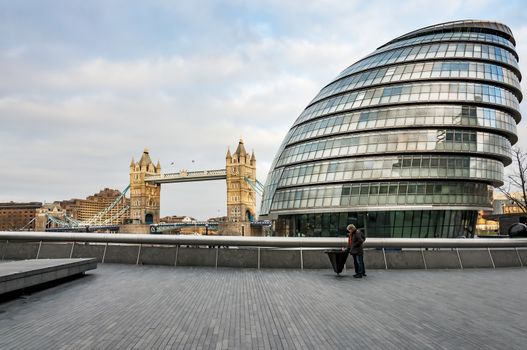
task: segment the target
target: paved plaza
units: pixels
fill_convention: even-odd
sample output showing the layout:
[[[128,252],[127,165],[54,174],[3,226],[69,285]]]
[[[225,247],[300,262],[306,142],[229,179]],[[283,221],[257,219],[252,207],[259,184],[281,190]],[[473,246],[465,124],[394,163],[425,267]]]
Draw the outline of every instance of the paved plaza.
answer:
[[[527,340],[527,268],[461,270],[389,270],[373,270],[362,280],[352,279],[350,270],[338,278],[329,270],[278,270],[187,268],[118,265],[106,264],[80,278],[46,289],[0,303],[0,349],[342,349],[346,348],[367,349],[526,349]]]

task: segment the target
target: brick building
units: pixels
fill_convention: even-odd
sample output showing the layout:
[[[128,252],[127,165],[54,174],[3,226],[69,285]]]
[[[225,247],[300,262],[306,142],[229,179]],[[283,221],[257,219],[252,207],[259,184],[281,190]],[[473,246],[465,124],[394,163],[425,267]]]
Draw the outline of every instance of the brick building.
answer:
[[[0,230],[4,231],[31,230],[35,230],[35,224],[36,210],[42,207],[42,202],[33,202],[21,203],[9,202],[7,203],[0,203]]]
[[[60,205],[61,208],[65,210],[67,215],[79,221],[87,221],[94,217],[99,213],[110,206],[122,193],[118,190],[106,188],[98,193],[87,197],[86,199],[74,199],[55,202]],[[123,197],[119,203],[104,216],[104,220],[111,219],[105,224],[122,224],[125,220],[129,218],[129,208],[123,215],[119,215],[126,207],[130,208],[130,199]]]

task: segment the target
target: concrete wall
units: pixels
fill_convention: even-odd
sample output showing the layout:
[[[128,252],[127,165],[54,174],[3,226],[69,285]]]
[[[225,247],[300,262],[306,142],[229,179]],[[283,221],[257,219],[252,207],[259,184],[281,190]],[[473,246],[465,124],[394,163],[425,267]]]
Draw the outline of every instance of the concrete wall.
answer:
[[[73,243],[64,243],[42,242],[38,256],[39,259],[51,259],[70,258],[71,252],[72,254],[72,249]]]
[[[222,235],[231,236],[242,236],[242,225],[243,227],[243,236],[257,236],[261,235],[262,231],[261,229],[251,227],[250,222],[220,222],[218,229],[218,234]]]
[[[460,257],[462,268],[493,268],[493,262],[489,250],[485,249],[475,249],[471,250],[459,250]]]
[[[490,251],[495,267],[515,267],[523,265],[518,254],[515,249],[494,249]]]
[[[98,243],[78,243],[30,242],[14,242],[0,241],[0,260],[11,260],[61,258],[96,258],[98,262],[111,263],[179,266],[229,267],[242,268],[281,268],[304,269],[331,269],[331,264],[323,249],[281,249],[242,247],[238,248],[198,247],[155,245],[110,244]],[[366,249],[364,259],[367,270],[378,269],[456,269],[479,268],[521,267],[527,265],[527,248],[515,248],[497,249],[436,249],[422,250],[416,249],[396,250]],[[353,259],[349,257],[346,264],[347,268],[353,272]]]
[[[3,258],[5,260],[16,260],[35,259],[37,256],[39,248],[39,242],[15,242],[11,241],[6,243],[5,252]]]
[[[242,248],[238,249],[218,249],[218,260],[217,267],[233,267],[254,268],[258,268],[259,253],[258,249],[252,248]]]
[[[302,254],[303,268],[306,269],[332,269],[332,267],[328,257],[324,252],[324,250],[306,250],[302,250]]]
[[[365,266],[369,269],[386,269],[386,266],[385,255],[382,249],[372,249],[368,250],[364,250],[364,260]],[[347,262],[353,262],[353,259],[351,259]],[[350,268],[352,268],[351,265]]]
[[[425,269],[425,262],[421,250],[401,250],[397,251],[393,250],[386,250],[385,254],[386,258],[387,268],[390,269]]]
[[[143,234],[150,234],[150,225],[140,224],[129,224],[127,225],[121,225],[119,229],[119,233],[124,233]]]
[[[6,252],[7,244],[9,242],[5,241],[0,241],[0,259],[2,259],[3,261]]]
[[[426,263],[428,269],[460,269],[461,267],[460,259],[456,250],[424,250],[423,253]]]
[[[286,268],[301,269],[301,259],[300,250],[291,250],[269,249],[260,249],[260,268]]]
[[[199,266],[216,267],[217,252],[217,248],[194,248],[196,247],[189,248],[179,247],[177,254],[176,266]]]
[[[139,264],[148,265],[161,265],[174,266],[176,257],[177,250],[177,246],[144,246],[144,244],[141,248],[141,252],[139,258]]]
[[[106,244],[101,243],[99,244],[93,244],[76,243],[73,251],[72,258],[96,258],[98,263],[101,263],[105,254]]]
[[[138,260],[139,254],[139,245],[126,245],[108,244],[105,255],[104,259],[104,263],[113,263],[132,264],[136,264]]]

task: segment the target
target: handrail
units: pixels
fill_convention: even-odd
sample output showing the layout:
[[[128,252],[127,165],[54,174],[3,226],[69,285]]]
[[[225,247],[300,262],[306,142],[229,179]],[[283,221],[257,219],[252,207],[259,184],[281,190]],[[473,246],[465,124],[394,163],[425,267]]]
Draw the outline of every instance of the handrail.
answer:
[[[316,248],[345,247],[347,242],[346,237],[322,237],[318,238],[294,237],[256,237],[222,236],[169,235],[87,233],[65,232],[18,232],[0,231],[0,241],[27,241],[72,242],[124,243],[135,244],[182,245],[246,246],[259,247],[300,248]],[[419,238],[378,238],[369,237],[363,246],[367,248],[508,248],[527,247],[527,239],[523,238],[513,239],[508,238],[500,239],[487,239],[483,238],[465,239]]]

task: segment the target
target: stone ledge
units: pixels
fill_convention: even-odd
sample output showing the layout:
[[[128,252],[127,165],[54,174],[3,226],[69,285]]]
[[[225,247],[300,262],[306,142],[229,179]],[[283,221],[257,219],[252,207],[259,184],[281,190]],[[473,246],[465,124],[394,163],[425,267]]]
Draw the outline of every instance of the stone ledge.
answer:
[[[96,269],[97,265],[96,259],[92,258],[84,259],[50,259],[26,260],[0,263],[0,294],[11,292],[60,279],[82,273],[89,270]]]

